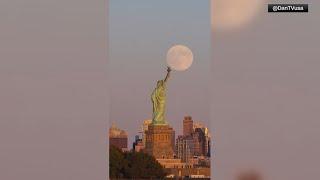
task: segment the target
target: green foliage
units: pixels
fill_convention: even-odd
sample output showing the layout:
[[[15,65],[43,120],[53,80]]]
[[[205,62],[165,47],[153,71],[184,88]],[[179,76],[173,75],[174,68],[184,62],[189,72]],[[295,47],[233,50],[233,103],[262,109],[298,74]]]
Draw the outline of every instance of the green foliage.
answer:
[[[115,178],[120,178],[124,177],[124,170],[127,165],[127,161],[125,160],[124,155],[121,151],[121,150],[115,147],[116,146],[112,146],[110,147],[109,156],[109,169],[110,177]]]
[[[113,178],[153,178],[160,179],[165,178],[166,174],[162,166],[158,163],[154,157],[142,152],[133,152],[135,151],[127,152],[123,153],[123,152],[115,147],[110,147],[110,160],[109,164],[110,172],[110,177]]]

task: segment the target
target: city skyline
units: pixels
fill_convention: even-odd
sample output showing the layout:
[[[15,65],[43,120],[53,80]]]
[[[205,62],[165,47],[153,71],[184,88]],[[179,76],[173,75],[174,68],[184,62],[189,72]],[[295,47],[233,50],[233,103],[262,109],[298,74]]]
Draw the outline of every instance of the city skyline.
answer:
[[[134,133],[129,135],[128,134],[129,139],[128,140],[128,144],[132,143],[136,140],[133,138],[137,135],[143,134],[142,133],[141,129],[141,125],[139,125],[139,126],[136,130],[134,135]],[[177,124],[177,125],[179,132],[180,133],[176,133],[175,137],[177,138],[178,135],[182,135],[183,133],[183,126],[179,126],[179,124]],[[125,128],[118,125],[116,121],[114,121],[110,123],[111,125],[115,124],[118,128],[122,129],[127,132],[129,132],[129,130]],[[200,124],[204,126],[208,127],[208,129],[210,129],[210,125],[208,125],[204,123],[202,122],[204,121],[196,121],[198,120],[194,121],[195,122],[198,124]],[[149,118],[151,119],[146,119],[142,121],[141,120],[141,124],[143,124],[143,122],[149,120],[151,121],[153,119]],[[135,131],[134,130],[130,129],[132,133],[133,132]],[[184,116],[181,121],[182,122],[184,117],[186,116]]]
[[[156,161],[163,171],[166,177],[199,177],[208,178],[210,177],[211,159],[211,150],[213,149],[212,140],[208,127],[193,121],[192,116],[185,116],[183,121],[181,121],[180,126],[183,126],[183,135],[179,134],[175,139],[175,130],[168,123],[162,124],[158,124],[156,120],[149,121],[147,120],[142,123],[142,136],[136,135],[135,140],[132,144],[128,144],[128,137],[127,132],[117,127],[114,123],[109,130],[109,147],[111,152],[109,161],[111,169],[110,170],[111,177],[121,177],[124,175],[129,178],[134,177],[127,169],[136,166],[130,159],[133,156],[137,156],[136,161],[152,158]],[[143,168],[144,163],[140,163],[136,170]],[[121,157],[128,158],[127,160],[120,160]],[[129,165],[128,166],[123,161],[128,161]],[[146,175],[150,177],[154,175]]]
[[[126,130],[119,126],[115,123],[112,123],[112,124],[107,132],[107,134],[108,138],[116,136],[121,133],[125,134],[128,139],[133,139],[133,141],[132,142],[128,141],[127,144],[128,151],[129,150],[133,150],[132,145],[135,143],[137,136],[143,141],[143,134],[144,128],[143,130],[144,122],[149,121],[151,122],[151,118],[146,120],[141,123],[140,129],[139,127],[136,131],[137,133],[132,137],[129,136]],[[193,131],[194,129],[204,127],[208,129],[208,133],[211,138],[212,134],[209,130],[209,126],[197,121],[193,121],[192,130],[189,131]],[[175,141],[180,137],[178,136],[183,136],[185,135],[182,130],[182,133],[178,134],[179,133],[175,133]],[[186,117],[190,117],[193,118],[190,116],[185,116],[183,120],[181,122],[181,129],[184,129],[183,125],[184,127],[183,121]],[[119,132],[115,133],[114,132],[115,130]],[[143,144],[145,143],[144,141]]]

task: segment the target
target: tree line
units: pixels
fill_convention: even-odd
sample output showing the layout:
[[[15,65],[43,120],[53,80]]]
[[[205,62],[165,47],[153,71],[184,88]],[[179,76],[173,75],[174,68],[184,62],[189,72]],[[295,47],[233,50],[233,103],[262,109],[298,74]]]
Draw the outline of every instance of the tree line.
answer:
[[[134,179],[138,178],[145,179],[152,179],[150,178],[159,179],[163,179],[166,175],[164,168],[161,165],[154,157],[147,154],[143,152],[134,152],[136,151],[123,152],[115,146],[110,146],[109,157],[109,173],[110,178],[116,179],[120,179],[127,178]]]

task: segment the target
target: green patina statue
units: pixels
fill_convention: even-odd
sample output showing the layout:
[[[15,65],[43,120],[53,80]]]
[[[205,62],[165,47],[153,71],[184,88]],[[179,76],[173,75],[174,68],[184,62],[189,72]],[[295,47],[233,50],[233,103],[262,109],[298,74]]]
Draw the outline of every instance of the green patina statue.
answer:
[[[157,85],[153,92],[151,96],[152,104],[153,102],[153,113],[152,124],[155,125],[167,125],[167,122],[165,118],[166,100],[166,83],[170,75],[170,71],[171,71],[170,67],[168,67],[167,72],[167,74],[164,80],[161,80],[157,81]]]

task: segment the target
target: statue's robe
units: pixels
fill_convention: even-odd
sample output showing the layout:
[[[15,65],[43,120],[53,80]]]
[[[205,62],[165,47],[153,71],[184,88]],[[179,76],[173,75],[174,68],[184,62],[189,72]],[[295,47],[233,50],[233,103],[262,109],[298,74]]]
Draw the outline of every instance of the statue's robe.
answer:
[[[165,119],[165,113],[166,95],[166,85],[164,80],[161,80],[157,82],[157,86],[154,90],[151,96],[151,98],[153,105],[153,116],[152,123],[156,125],[166,125],[167,123]]]

